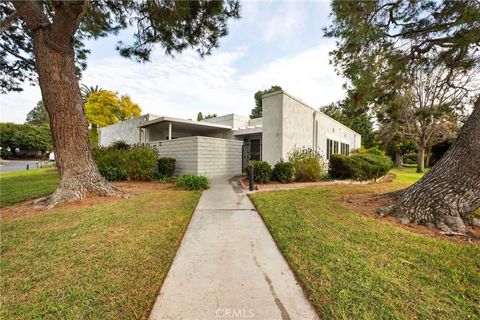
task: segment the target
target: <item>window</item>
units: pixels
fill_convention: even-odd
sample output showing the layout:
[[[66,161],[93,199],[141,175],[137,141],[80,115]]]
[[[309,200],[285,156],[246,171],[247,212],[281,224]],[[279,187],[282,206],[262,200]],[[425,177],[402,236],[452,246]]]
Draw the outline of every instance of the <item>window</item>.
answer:
[[[333,141],[329,139],[327,139],[327,150],[326,155],[327,159],[330,159],[330,157],[332,153],[332,143]]]
[[[349,155],[349,144],[345,143],[341,143],[340,150],[341,148],[340,153],[345,155]]]
[[[339,152],[338,147],[339,147],[338,144],[339,144],[338,141],[334,141],[334,149],[333,153],[337,154]]]

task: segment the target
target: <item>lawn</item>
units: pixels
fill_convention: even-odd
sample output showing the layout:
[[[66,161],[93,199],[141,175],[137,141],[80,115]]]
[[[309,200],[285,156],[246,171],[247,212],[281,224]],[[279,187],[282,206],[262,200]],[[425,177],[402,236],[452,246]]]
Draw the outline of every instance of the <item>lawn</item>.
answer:
[[[411,232],[388,222],[356,213],[336,200],[340,194],[371,192],[358,186],[347,186],[343,188],[325,188],[285,190],[252,194],[252,199],[280,249],[304,287],[309,298],[324,319],[480,319],[480,249],[479,245],[461,244],[437,238],[433,238]],[[398,188],[413,180],[414,168],[397,169],[397,179],[388,188]]]
[[[81,207],[70,205],[33,215],[1,222],[1,234],[2,240],[0,266],[2,272],[1,291],[2,306],[0,312],[0,319],[146,319],[172,261],[200,194],[196,192],[173,190],[154,190],[128,199],[110,200]]]
[[[55,169],[55,168],[50,167],[46,168],[4,173],[0,173],[0,206],[4,206],[50,194],[57,188],[59,181],[59,175]]]

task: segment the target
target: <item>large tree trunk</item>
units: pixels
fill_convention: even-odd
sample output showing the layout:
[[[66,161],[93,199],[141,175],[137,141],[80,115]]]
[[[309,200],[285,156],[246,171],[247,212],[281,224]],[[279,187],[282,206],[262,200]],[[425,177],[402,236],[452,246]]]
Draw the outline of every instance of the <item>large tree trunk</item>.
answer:
[[[92,158],[88,135],[86,116],[75,71],[73,43],[67,50],[54,47],[54,39],[49,39],[48,29],[40,29],[35,31],[33,41],[36,64],[43,101],[49,116],[56,163],[61,176],[60,186],[50,198],[47,203],[48,209],[62,202],[82,199],[87,191],[107,195],[114,195],[118,191],[100,175]]]
[[[424,171],[425,152],[425,147],[422,145],[421,144],[418,148],[417,159],[417,167],[416,172],[419,173],[423,173]]]
[[[398,168],[402,167],[402,156],[400,150],[395,150],[394,157],[394,164],[396,168]]]
[[[404,223],[417,223],[436,227],[447,233],[460,232],[465,233],[465,223],[473,221],[472,213],[480,207],[480,98],[476,101],[474,109],[460,133],[457,140],[441,159],[432,168],[422,179],[401,193],[395,204],[382,212],[394,215]]]

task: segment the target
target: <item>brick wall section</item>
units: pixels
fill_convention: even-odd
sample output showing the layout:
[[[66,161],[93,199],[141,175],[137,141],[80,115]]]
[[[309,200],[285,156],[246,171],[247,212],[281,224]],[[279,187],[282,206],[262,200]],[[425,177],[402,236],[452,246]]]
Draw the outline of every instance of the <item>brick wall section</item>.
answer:
[[[203,175],[210,178],[220,176],[234,176],[242,174],[242,141],[217,138],[197,136],[161,141],[153,144],[159,152],[160,156],[172,157],[176,159],[176,175],[191,174]]]

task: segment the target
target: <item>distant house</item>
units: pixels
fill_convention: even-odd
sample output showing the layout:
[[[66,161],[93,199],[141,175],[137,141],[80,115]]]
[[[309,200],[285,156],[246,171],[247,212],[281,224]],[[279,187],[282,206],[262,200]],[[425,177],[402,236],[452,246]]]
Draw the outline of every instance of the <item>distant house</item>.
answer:
[[[327,159],[334,153],[349,154],[352,149],[360,148],[362,136],[349,128],[287,93],[282,91],[264,95],[262,100],[263,118],[253,119],[235,114],[229,114],[200,121],[195,121],[149,114],[109,126],[100,128],[100,145],[106,146],[117,140],[123,140],[129,143],[147,143],[157,148],[160,155],[176,158],[177,162],[176,174],[191,173],[205,175],[209,177],[239,175],[246,166],[249,160],[263,160],[273,165],[282,159],[287,159],[290,151],[297,147],[306,147],[315,149]]]

